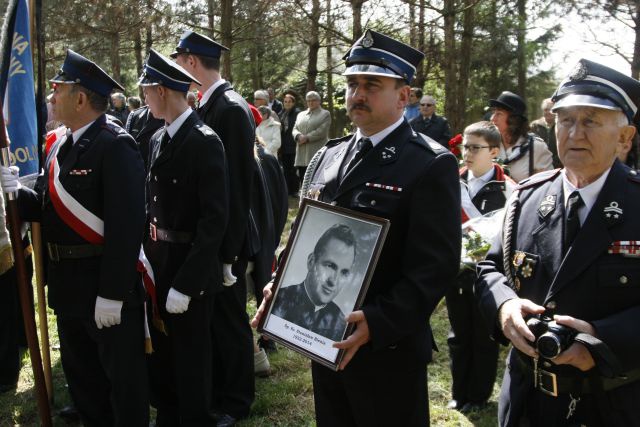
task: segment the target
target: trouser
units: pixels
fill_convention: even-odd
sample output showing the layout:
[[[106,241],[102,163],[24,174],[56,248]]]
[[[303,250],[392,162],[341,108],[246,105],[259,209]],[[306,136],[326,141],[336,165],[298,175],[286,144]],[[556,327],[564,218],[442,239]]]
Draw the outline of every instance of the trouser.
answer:
[[[307,166],[298,166],[296,168],[298,172],[299,184],[302,185],[304,178],[306,172]]]
[[[457,286],[450,288],[445,296],[451,328],[447,341],[449,349],[451,375],[452,373],[452,398],[460,402],[482,403],[488,400],[491,395],[497,372],[497,362],[499,350],[499,344],[490,338],[471,288],[462,290]]]
[[[295,157],[295,153],[291,154],[281,154],[280,156],[286,183],[287,187],[288,194],[292,196],[296,194],[299,189],[300,181],[296,173],[296,169],[294,166]]]
[[[17,384],[19,374],[21,367],[21,348],[26,348],[27,346],[25,331],[18,291],[16,278],[15,267],[13,267],[0,276],[0,385],[12,385]],[[29,289],[31,289],[31,281],[33,269],[30,256],[25,260],[27,269],[27,279],[29,283]],[[32,291],[28,293],[32,297]]]
[[[147,373],[145,361],[144,344],[143,315],[142,306],[121,311],[121,324],[98,329],[93,319],[70,317],[59,314],[57,318],[62,364],[71,396],[85,426],[123,426],[149,426],[149,407]]]
[[[168,314],[164,307],[160,307],[162,317],[168,335],[163,334],[154,327],[151,328],[154,351],[148,358],[151,390],[151,403],[157,410],[156,427],[185,426],[205,426],[214,424],[210,414],[211,398],[211,337],[210,325],[214,296],[206,295],[201,298],[191,298],[187,312],[177,314]],[[149,306],[149,316],[153,315]]]
[[[213,409],[220,413],[228,414],[238,419],[248,416],[250,408],[255,396],[255,387],[253,353],[253,337],[246,311],[247,290],[245,273],[248,261],[245,257],[234,263],[232,271],[237,278],[237,282],[229,287],[223,286],[223,290],[216,294],[214,301],[214,315],[212,319],[213,365]]]
[[[345,370],[336,372],[312,361],[312,372],[317,426],[321,427],[386,426],[424,427],[429,425],[429,416],[426,362],[418,360],[415,354],[415,349],[389,348],[373,352],[369,344],[360,348]]]

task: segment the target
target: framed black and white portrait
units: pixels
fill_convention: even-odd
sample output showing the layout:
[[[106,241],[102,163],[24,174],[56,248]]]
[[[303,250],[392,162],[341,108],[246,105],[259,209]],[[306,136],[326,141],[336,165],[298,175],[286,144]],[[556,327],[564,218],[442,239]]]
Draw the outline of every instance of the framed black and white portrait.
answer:
[[[333,347],[333,343],[341,341],[350,334],[353,326],[346,323],[345,316],[360,307],[363,301],[389,227],[389,220],[363,214],[309,199],[303,200],[274,282],[273,297],[259,327],[260,332],[322,364],[336,370],[344,352]]]

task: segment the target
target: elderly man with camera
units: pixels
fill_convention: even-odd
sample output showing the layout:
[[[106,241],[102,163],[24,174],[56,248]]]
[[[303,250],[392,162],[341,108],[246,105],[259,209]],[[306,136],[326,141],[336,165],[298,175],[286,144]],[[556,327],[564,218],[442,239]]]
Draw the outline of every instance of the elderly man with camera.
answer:
[[[634,126],[640,101],[640,82],[597,63],[581,60],[570,76],[562,82],[553,97],[559,157],[565,166],[562,170],[543,172],[521,182],[513,197],[508,201],[504,227],[484,262],[478,264],[478,278],[475,291],[484,317],[494,338],[504,344],[511,342],[515,348],[509,354],[499,404],[499,422],[501,426],[640,426],[640,321],[640,221],[640,178],[636,172],[616,160],[616,154],[629,145],[636,131]]]

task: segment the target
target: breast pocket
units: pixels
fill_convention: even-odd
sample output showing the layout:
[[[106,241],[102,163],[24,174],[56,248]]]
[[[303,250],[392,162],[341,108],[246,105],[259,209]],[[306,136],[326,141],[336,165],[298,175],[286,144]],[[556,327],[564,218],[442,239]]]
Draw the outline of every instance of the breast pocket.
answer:
[[[73,170],[65,180],[64,186],[70,190],[88,190],[92,189],[96,184],[96,180],[93,174],[73,174]]]
[[[632,265],[628,262],[624,262],[629,260],[620,260],[621,262],[614,264],[599,265],[598,270],[598,283],[601,288],[611,288],[635,290],[636,291],[640,290],[640,266],[636,265],[637,261]]]
[[[352,198],[351,205],[352,208],[369,213],[374,215],[387,217],[392,215],[396,210],[400,202],[400,193],[387,190],[373,189],[366,188],[364,189],[354,191]]]

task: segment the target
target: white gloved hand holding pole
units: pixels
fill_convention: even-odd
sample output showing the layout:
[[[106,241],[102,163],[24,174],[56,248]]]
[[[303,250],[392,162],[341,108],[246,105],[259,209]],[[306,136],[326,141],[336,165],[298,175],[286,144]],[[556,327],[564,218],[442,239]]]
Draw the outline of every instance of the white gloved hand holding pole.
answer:
[[[8,167],[4,166],[0,166],[0,181],[2,185],[2,188],[5,193],[12,193],[16,192],[21,188],[21,184],[19,180],[19,167],[15,166]]]
[[[94,317],[98,329],[102,329],[104,327],[108,327],[120,324],[121,322],[121,313],[123,302],[104,298],[97,296]]]
[[[175,314],[180,314],[186,312],[188,308],[191,297],[187,295],[183,294],[172,287],[169,291],[165,307],[168,313]]]
[[[237,278],[232,272],[232,264],[223,264],[223,285],[226,286],[231,286],[236,283],[237,279]]]

